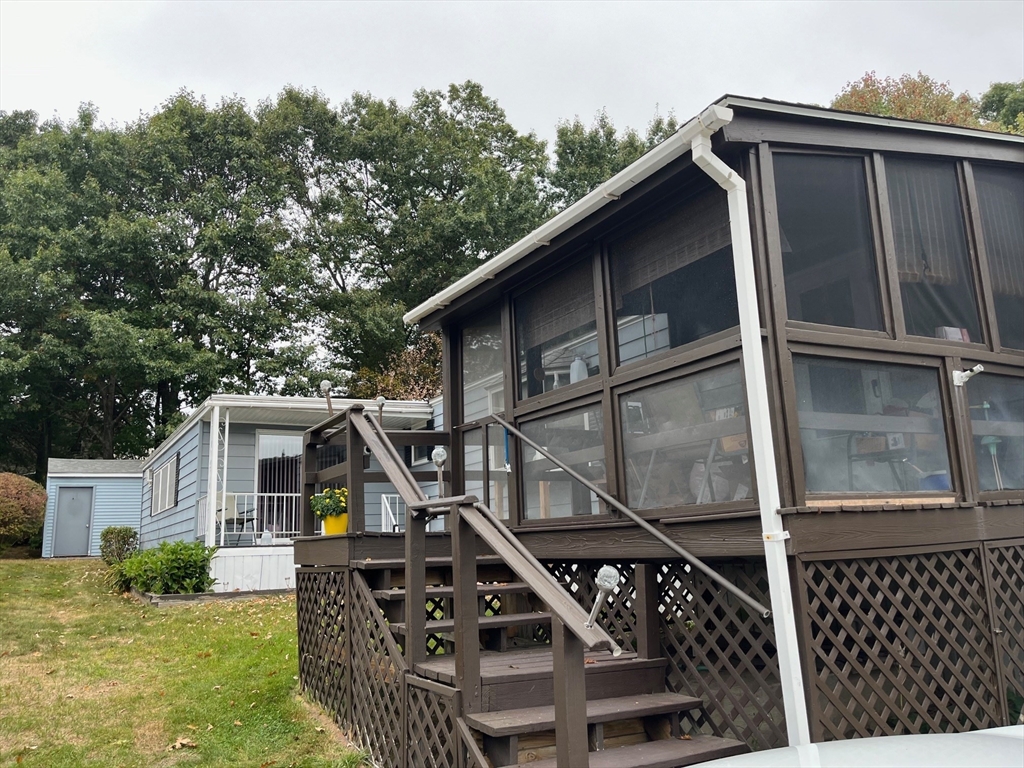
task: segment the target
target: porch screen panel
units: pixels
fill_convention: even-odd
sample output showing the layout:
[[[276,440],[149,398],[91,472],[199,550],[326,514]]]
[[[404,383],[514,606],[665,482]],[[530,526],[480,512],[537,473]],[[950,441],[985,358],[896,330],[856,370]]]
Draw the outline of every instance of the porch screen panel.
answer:
[[[496,424],[489,424],[487,428],[488,478],[488,491],[487,502],[495,516],[501,519],[508,519],[509,513],[509,482],[512,476],[510,472],[509,440],[504,428]]]
[[[595,302],[592,263],[590,259],[583,259],[575,265],[549,279],[514,300],[520,384],[520,398],[528,398],[598,374],[600,370],[596,332]]]
[[[984,238],[1001,345],[1009,348],[1024,349],[1024,170],[1017,168],[1000,168],[989,166],[975,166],[974,172],[977,188]]]
[[[965,230],[955,167],[952,163],[927,160],[888,158],[886,164],[892,222],[901,294],[907,333],[911,335],[976,342],[982,341],[974,283],[969,264]]]
[[[752,499],[752,484],[748,451],[749,443],[742,376],[739,364],[734,363],[714,370],[663,383],[621,395],[619,403],[625,458],[628,504],[634,510]]]
[[[609,255],[613,276],[613,292],[617,329],[618,358],[620,365],[636,361],[738,325],[738,315],[731,249],[731,240],[726,192],[713,187],[683,200],[664,204],[647,216],[627,235],[609,244]]]
[[[531,421],[519,426],[524,434],[599,487],[604,488],[606,484],[602,418],[600,405],[594,405]],[[525,493],[526,519],[541,519],[598,514],[601,510],[597,497],[580,483],[570,478],[559,468],[533,449],[523,445],[523,478]]]
[[[465,491],[466,495],[473,495],[480,499],[485,499],[483,479],[483,444],[482,429],[478,428],[463,432],[463,448]]]
[[[872,330],[883,330],[878,277],[869,216],[864,162],[862,158],[789,154],[775,154],[774,159],[775,181],[788,311],[790,320]]]
[[[1024,489],[1024,378],[991,374],[987,372],[972,379],[966,387],[969,402],[974,450],[980,489],[986,491],[995,491]]]
[[[503,412],[504,408],[503,350],[500,311],[496,309],[462,328],[462,354],[463,422],[470,422],[490,414]]]

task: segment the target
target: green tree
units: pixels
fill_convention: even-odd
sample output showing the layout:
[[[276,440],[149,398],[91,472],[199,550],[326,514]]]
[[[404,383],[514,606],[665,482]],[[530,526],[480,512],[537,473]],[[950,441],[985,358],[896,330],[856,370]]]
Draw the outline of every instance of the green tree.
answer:
[[[897,78],[889,77],[881,78],[872,70],[858,80],[847,83],[842,92],[835,97],[830,106],[835,109],[975,128],[985,127],[979,118],[977,101],[967,92],[955,93],[948,82],[940,82],[920,72],[915,76],[905,74]]]
[[[1019,133],[1024,133],[1024,79],[1016,82],[1004,82],[992,83],[989,89],[982,96],[979,103],[979,116],[985,120],[995,122],[1008,131]]]

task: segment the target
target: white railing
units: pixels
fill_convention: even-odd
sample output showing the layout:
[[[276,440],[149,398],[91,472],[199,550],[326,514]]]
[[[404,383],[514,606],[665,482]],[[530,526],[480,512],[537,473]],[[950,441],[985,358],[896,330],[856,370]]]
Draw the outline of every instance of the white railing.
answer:
[[[215,520],[215,545],[220,547],[231,546],[254,546],[268,539],[277,543],[300,535],[301,493],[229,493],[214,498]],[[203,496],[197,500],[197,538],[205,538],[209,505],[207,497]]]
[[[406,509],[405,503],[399,494],[381,494],[381,528],[382,532],[395,532],[404,530],[404,525]]]

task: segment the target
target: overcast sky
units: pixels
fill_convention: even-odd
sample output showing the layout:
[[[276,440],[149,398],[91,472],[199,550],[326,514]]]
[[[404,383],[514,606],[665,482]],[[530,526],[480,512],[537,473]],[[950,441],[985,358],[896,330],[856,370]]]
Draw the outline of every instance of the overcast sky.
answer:
[[[604,107],[617,125],[644,128],[656,109],[687,119],[724,93],[825,104],[848,82],[873,69],[882,76],[921,71],[978,96],[991,82],[1024,79],[1024,0],[953,2],[639,2],[407,2],[141,2],[27,2],[0,0],[0,110],[33,109],[43,117],[73,117],[80,102],[93,101],[103,120],[125,122],[150,112],[182,86],[215,101],[236,93],[252,104],[276,94],[286,84],[319,89],[337,104],[357,90],[407,103],[413,90],[473,79],[500,103],[517,129],[552,139],[557,120],[579,116],[588,122]]]

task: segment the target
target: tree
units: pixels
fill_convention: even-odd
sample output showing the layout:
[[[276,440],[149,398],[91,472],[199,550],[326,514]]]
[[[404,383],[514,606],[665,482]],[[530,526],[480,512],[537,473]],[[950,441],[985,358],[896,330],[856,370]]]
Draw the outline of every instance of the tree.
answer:
[[[1009,132],[1024,133],[1024,79],[1016,82],[1006,82],[992,83],[989,89],[980,99],[978,112],[980,117],[988,121],[996,122]]]
[[[977,113],[977,102],[966,91],[956,95],[948,82],[939,82],[920,72],[915,76],[905,74],[897,78],[890,77],[879,78],[873,70],[854,82],[847,83],[842,92],[833,99],[831,107],[835,109],[975,128],[985,128]]]
[[[676,131],[679,125],[673,115],[662,118],[657,112],[648,126],[646,137],[642,139],[636,130],[628,128],[620,135],[606,111],[599,111],[588,129],[577,116],[573,121],[561,121],[557,128],[554,169],[550,175],[550,182],[554,190],[554,202],[560,207],[568,206],[591,191]]]

